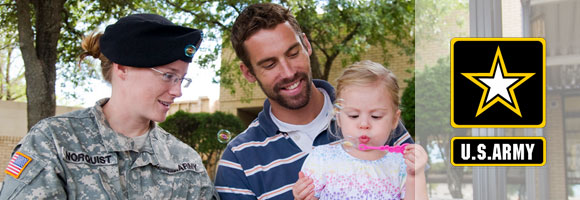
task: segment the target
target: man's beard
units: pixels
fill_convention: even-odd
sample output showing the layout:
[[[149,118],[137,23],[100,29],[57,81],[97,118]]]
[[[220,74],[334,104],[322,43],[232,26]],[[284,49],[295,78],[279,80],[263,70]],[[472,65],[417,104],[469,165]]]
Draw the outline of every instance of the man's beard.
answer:
[[[258,83],[260,87],[269,99],[270,101],[274,101],[284,107],[288,109],[295,110],[305,107],[309,102],[311,94],[311,89],[312,79],[305,73],[301,72],[297,72],[294,77],[290,78],[284,79],[278,83],[273,87],[273,91],[265,89],[260,81],[258,79]],[[280,92],[282,89],[281,85],[285,85],[293,82],[297,80],[304,81],[304,85],[305,89],[298,94],[294,96],[290,97],[285,97],[280,94]]]

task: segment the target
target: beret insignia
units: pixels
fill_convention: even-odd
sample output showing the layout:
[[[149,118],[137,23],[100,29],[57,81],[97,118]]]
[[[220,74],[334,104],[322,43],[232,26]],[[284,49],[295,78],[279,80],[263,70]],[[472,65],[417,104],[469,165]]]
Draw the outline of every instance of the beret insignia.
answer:
[[[194,57],[192,56],[196,53],[197,49],[195,46],[190,44],[191,45],[187,45],[185,48],[185,55],[188,57]]]

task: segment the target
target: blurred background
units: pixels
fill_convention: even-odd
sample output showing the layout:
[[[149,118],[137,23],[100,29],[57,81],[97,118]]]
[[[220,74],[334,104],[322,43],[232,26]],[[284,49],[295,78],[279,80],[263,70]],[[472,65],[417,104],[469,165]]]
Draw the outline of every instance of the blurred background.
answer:
[[[416,106],[416,140],[428,149],[431,168],[428,173],[428,188],[431,199],[512,199],[516,200],[555,199],[580,199],[579,165],[580,113],[580,19],[580,0],[490,0],[440,1],[416,0],[416,80],[415,84]],[[450,40],[456,37],[537,37],[546,39],[546,74],[547,82],[546,115],[547,121],[545,127],[536,129],[524,128],[491,128],[455,129],[450,126],[450,45]],[[541,167],[455,167],[450,164],[450,139],[455,136],[544,136],[547,142],[547,163]]]

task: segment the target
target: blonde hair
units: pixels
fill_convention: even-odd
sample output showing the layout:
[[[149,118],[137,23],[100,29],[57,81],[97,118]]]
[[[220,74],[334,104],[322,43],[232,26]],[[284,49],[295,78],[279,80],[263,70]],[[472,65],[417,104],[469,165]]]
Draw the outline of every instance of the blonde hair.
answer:
[[[336,80],[337,82],[337,97],[340,97],[345,87],[352,85],[365,86],[372,84],[377,83],[384,85],[392,99],[394,104],[395,108],[398,108],[400,103],[399,98],[399,87],[397,83],[397,79],[395,75],[389,70],[382,65],[378,63],[373,62],[369,60],[365,60],[363,61],[357,62],[351,65],[346,69],[343,72]]]
[[[111,61],[101,53],[100,48],[99,41],[103,33],[93,32],[88,35],[84,37],[82,41],[81,46],[84,51],[80,56],[79,65],[82,60],[87,56],[91,56],[101,61],[101,72],[104,78],[107,82],[111,83],[111,69],[114,63]]]

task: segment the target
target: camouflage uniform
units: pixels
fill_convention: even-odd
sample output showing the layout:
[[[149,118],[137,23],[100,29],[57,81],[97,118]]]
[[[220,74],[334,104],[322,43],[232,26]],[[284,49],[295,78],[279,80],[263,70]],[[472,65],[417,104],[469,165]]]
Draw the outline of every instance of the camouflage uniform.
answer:
[[[108,99],[98,101],[96,106],[43,120],[34,126],[27,135],[17,146],[14,151],[28,156],[30,160],[17,178],[7,175],[0,193],[0,199],[146,199],[216,199],[216,194],[213,185],[198,153],[153,123],[144,145],[140,151],[135,151],[133,139],[118,134],[110,128],[104,117],[102,107]]]

